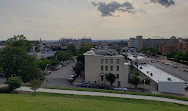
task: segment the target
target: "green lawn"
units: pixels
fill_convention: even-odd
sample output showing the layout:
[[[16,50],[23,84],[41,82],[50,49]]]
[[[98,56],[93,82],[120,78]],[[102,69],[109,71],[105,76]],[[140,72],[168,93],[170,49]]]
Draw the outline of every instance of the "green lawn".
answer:
[[[188,111],[188,106],[170,103],[153,101],[140,100],[126,99],[117,98],[101,97],[88,96],[68,95],[57,94],[43,93],[38,93],[36,97],[30,94],[0,94],[0,111]]]

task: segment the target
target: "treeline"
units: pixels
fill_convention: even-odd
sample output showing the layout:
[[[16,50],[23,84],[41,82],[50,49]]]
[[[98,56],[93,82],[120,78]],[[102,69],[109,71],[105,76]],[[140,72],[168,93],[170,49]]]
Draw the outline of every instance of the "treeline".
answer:
[[[188,62],[188,52],[184,53],[177,51],[173,51],[175,52],[171,52],[170,54],[167,54],[167,58],[170,59],[171,59],[177,62]]]
[[[143,48],[142,47],[141,52],[148,55],[156,56],[158,54],[159,55],[160,54],[158,50],[154,48]]]

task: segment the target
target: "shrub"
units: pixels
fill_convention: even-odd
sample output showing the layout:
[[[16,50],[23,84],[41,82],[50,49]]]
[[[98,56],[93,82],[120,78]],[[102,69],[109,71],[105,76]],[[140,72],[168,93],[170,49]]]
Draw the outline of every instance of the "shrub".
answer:
[[[0,93],[10,93],[11,91],[9,87],[4,87],[0,88]]]
[[[9,77],[6,82],[9,86],[8,86],[11,91],[17,88],[21,87],[22,81],[19,77]]]

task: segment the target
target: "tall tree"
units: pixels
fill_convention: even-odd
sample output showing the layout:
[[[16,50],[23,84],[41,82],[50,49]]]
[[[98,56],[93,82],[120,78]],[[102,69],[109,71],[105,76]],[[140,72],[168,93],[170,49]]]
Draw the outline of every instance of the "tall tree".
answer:
[[[129,83],[133,84],[135,87],[136,89],[137,87],[137,86],[140,82],[140,77],[138,75],[134,74],[133,74],[129,80]]]
[[[51,64],[50,60],[46,59],[42,59],[38,61],[37,62],[38,67],[44,71],[45,69],[46,67],[47,69],[47,65],[50,66]]]
[[[69,44],[67,47],[67,51],[71,53],[75,56],[77,53],[77,49],[75,45],[73,44]]]
[[[7,40],[7,44],[8,43],[10,44],[5,48],[3,50],[0,54],[2,67],[5,74],[6,78],[8,78],[12,76],[16,76],[21,78],[23,82],[28,82],[33,79],[36,78],[42,78],[43,76],[41,72],[36,63],[36,61],[34,57],[28,54],[26,50],[25,49],[24,43],[22,39],[16,39],[14,42],[15,37],[14,37]],[[24,39],[25,43],[26,42],[28,41]]]
[[[106,76],[106,80],[110,82],[110,85],[113,85],[114,81],[115,83],[116,77],[114,74],[110,73]]]
[[[16,35],[12,38],[9,38],[6,42],[8,46],[15,47],[22,47],[22,48],[27,50],[25,51],[30,51],[30,50],[32,47],[31,42],[27,40],[25,36],[23,35]]]

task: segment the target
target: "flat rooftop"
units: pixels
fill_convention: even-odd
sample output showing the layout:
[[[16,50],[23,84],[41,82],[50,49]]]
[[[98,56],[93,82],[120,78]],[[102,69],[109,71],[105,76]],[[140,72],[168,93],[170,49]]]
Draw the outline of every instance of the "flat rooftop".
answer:
[[[139,64],[138,67],[139,70],[147,76],[157,83],[162,82],[167,82],[165,81],[172,82],[186,82],[174,76],[172,76],[172,75],[157,68],[151,65],[147,64]],[[143,68],[140,68],[141,67]]]
[[[98,50],[94,49],[96,50],[91,50],[86,52],[86,53],[83,54],[85,55],[89,55],[98,56],[111,57],[125,57],[123,55],[113,54],[112,55],[101,53],[103,52],[97,52],[101,50]]]

